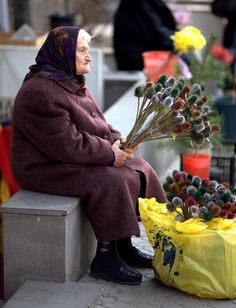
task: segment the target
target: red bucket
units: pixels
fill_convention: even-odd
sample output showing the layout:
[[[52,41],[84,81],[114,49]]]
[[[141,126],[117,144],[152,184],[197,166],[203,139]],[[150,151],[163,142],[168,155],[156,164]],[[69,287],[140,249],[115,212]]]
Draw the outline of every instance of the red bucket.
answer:
[[[198,176],[201,178],[209,178],[210,174],[210,169],[211,157],[210,155],[198,154],[188,154],[182,157],[182,161],[183,171],[190,173],[194,176]]]
[[[171,52],[167,51],[149,51],[142,54],[144,62],[144,70],[147,77],[147,79],[151,80],[151,81],[155,82],[160,75],[164,74],[168,76],[173,76],[175,75],[176,67],[178,56],[172,54]]]

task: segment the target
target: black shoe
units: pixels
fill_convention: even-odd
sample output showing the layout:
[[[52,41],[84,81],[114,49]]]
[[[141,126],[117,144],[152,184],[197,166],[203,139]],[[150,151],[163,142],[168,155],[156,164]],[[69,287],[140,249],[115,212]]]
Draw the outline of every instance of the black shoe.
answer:
[[[123,259],[129,266],[131,266],[139,268],[150,268],[154,267],[152,265],[153,256],[150,255],[143,252],[139,250],[135,247],[134,246],[134,250],[132,253],[133,257],[129,256],[129,257],[127,260]]]
[[[104,262],[95,257],[92,262],[91,264],[90,271],[91,276],[98,278],[104,279],[110,281],[121,284],[130,285],[140,285],[142,281],[142,274],[130,267],[124,262],[122,260],[119,262]]]
[[[150,255],[143,252],[142,252],[134,246],[133,246],[130,238],[126,238],[117,241],[117,247],[119,255],[129,266],[140,268],[152,268],[152,262],[153,256]]]

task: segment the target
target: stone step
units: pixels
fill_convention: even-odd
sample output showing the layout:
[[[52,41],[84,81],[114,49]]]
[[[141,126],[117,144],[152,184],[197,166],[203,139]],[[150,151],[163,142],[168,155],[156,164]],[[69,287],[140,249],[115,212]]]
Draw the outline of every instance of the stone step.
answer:
[[[98,285],[91,283],[74,282],[62,283],[58,282],[40,281],[25,281],[24,283],[18,290],[1,308],[74,308],[97,307],[93,305],[99,297],[102,290],[103,286],[99,284]]]
[[[236,299],[216,300],[202,299],[170,287],[164,285],[154,278],[154,271],[151,269],[139,269],[143,276],[143,283],[139,286],[134,286],[120,285],[94,278],[87,273],[77,282],[70,282],[64,283],[60,282],[38,281],[26,281],[18,290],[1,308],[106,308],[152,308],[156,307],[169,308],[188,308],[192,307],[201,308],[231,308],[236,306]],[[152,253],[153,251],[147,238],[143,225],[140,222],[141,238],[134,237],[133,241],[136,247],[143,251]]]
[[[21,189],[0,208],[3,217],[4,251],[4,300],[8,299],[21,285],[26,280],[43,280],[63,282],[75,282],[88,270],[91,260],[94,256],[95,244],[95,239],[93,231],[85,215],[84,210],[79,198],[53,195],[40,193]]]

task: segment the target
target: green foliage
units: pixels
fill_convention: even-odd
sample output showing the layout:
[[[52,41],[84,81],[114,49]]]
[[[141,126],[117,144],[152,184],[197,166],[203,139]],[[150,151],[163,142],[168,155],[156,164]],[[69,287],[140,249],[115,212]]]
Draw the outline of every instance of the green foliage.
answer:
[[[195,88],[195,84],[200,85],[209,98],[209,105],[212,111],[211,110],[210,114],[214,111],[216,114],[213,116],[211,121],[218,125],[218,126],[223,127],[223,119],[218,114],[215,110],[213,93],[211,93],[211,89],[209,85],[212,80],[217,88],[218,87],[224,90],[227,89],[232,89],[233,85],[233,81],[232,74],[230,69],[230,65],[225,64],[219,60],[214,57],[211,52],[213,45],[217,42],[218,38],[213,33],[209,39],[201,55],[197,54],[193,49],[189,49],[185,56],[187,57],[189,69],[192,75],[192,78],[186,81],[188,85],[192,87],[191,91],[196,91],[196,94],[199,95],[199,89]],[[210,143],[206,137],[204,144],[201,145],[202,150],[213,146],[213,147],[218,149],[221,148],[222,132],[218,132],[218,133],[211,136]],[[190,147],[186,139],[180,138],[176,138],[175,143],[175,147],[178,152],[183,153],[191,152],[197,150]],[[189,96],[188,103],[193,105],[196,104],[199,106],[203,103],[198,101],[194,94]],[[180,67],[177,66],[176,73],[177,76],[181,76],[181,72]],[[194,136],[194,138],[200,136]]]
[[[197,55],[196,54],[193,49],[190,49],[188,53],[190,70],[192,74],[192,78],[190,81],[191,84],[198,83],[200,83],[203,88],[206,88],[206,83],[210,80],[217,80],[221,79],[222,75],[222,64],[214,58],[211,54],[211,50],[212,46],[216,43],[217,39],[217,37],[213,34],[212,34],[206,45],[202,54],[201,58]]]
[[[188,84],[192,85],[196,83],[200,84],[203,90],[207,91],[207,86],[210,81],[214,81],[218,87],[224,90],[227,89],[232,89],[233,85],[233,78],[229,64],[226,64],[217,59],[211,54],[211,50],[213,46],[217,41],[217,37],[213,33],[209,39],[201,55],[197,54],[193,49],[189,49],[185,55],[187,58],[190,71],[192,75],[192,78],[188,80]],[[176,70],[176,75],[179,76],[181,75],[181,71],[178,66]],[[209,95],[209,93],[206,94]]]

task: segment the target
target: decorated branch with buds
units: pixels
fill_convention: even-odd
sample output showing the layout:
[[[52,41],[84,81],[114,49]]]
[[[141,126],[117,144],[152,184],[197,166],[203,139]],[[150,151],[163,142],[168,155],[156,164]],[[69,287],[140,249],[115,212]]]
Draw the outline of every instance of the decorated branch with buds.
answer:
[[[127,137],[126,142],[122,144],[122,149],[133,147],[143,142],[165,138],[171,138],[175,140],[177,138],[187,138],[193,146],[197,144],[202,144],[208,141],[212,133],[219,131],[219,126],[216,124],[212,124],[212,121],[218,114],[208,106],[208,97],[203,95],[200,84],[194,84],[191,88],[185,85],[185,81],[182,79],[177,80],[173,77],[168,77],[162,74],[155,83],[147,81],[145,84],[137,87],[134,94],[138,99],[138,103],[136,117],[134,125]]]
[[[236,189],[230,189],[229,184],[225,183],[219,183],[215,180],[203,179],[197,176],[193,176],[190,174],[185,172],[174,170],[171,176],[167,176],[164,184],[163,185],[168,201],[166,205],[168,212],[176,212],[175,220],[182,222],[192,218],[200,218],[206,221],[210,221],[212,218],[216,217],[232,219],[236,217]]]

